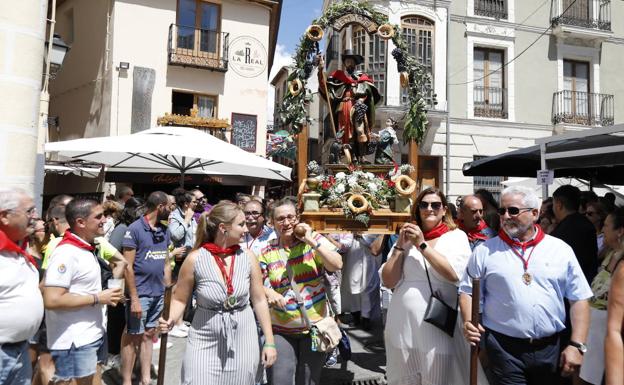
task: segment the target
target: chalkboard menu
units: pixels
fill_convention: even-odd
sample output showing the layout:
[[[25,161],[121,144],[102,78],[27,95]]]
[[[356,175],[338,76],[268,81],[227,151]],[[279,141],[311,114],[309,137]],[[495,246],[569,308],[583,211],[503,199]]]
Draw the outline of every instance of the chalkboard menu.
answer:
[[[232,125],[232,144],[233,144],[249,152],[256,152],[257,120],[257,116],[237,113],[232,113],[231,123]]]

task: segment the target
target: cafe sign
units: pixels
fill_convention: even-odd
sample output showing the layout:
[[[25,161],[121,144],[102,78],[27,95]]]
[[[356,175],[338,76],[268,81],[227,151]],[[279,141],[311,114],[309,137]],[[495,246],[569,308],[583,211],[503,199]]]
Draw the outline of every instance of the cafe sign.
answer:
[[[262,74],[267,67],[267,51],[260,41],[250,36],[240,36],[233,40],[229,48],[229,66],[239,75],[246,78],[253,78]]]

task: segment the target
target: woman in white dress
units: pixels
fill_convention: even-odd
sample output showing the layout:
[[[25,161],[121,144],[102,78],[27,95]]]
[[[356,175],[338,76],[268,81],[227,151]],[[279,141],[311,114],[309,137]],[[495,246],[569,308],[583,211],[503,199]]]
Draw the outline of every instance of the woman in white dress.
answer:
[[[425,270],[425,263],[429,272],[433,291],[449,305],[453,307],[457,305],[457,284],[464,271],[471,252],[467,236],[453,222],[444,194],[437,189],[430,188],[421,192],[415,202],[413,214],[415,222],[404,224],[400,231],[398,240],[390,251],[387,262],[381,267],[381,275],[384,286],[395,289],[388,311],[385,336],[387,360],[387,377],[389,385],[460,385],[468,383],[469,348],[458,328],[453,338],[423,319],[431,293]],[[487,384],[482,378],[480,384]]]

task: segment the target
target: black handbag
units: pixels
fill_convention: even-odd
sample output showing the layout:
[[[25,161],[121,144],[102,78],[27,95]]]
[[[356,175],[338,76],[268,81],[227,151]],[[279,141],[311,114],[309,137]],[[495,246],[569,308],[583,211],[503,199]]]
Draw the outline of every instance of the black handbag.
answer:
[[[429,323],[435,326],[450,336],[453,337],[458,314],[457,307],[457,303],[454,309],[441,298],[433,292],[426,261],[424,261],[426,273],[431,294],[424,317],[424,321]]]

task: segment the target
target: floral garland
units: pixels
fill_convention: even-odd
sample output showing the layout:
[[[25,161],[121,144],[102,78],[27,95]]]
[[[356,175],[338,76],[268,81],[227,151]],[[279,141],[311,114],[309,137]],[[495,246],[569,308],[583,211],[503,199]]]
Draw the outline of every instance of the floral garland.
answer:
[[[321,175],[315,178],[320,182],[313,191],[320,194],[320,204],[325,207],[336,208],[341,208],[346,216],[367,225],[373,210],[388,209],[391,203],[397,195],[394,181],[401,175],[407,175],[414,170],[411,165],[397,165],[387,174],[375,174],[363,171],[353,166],[350,167],[348,172],[339,172],[334,175]],[[349,205],[348,199],[355,194],[361,195],[366,201],[366,210],[362,212],[357,212]]]
[[[314,20],[312,24],[320,27],[324,30],[331,27],[334,21],[346,14],[359,14],[368,17],[380,26],[384,25],[393,27],[392,41],[396,47],[391,53],[397,62],[397,70],[405,74],[410,104],[405,121],[403,138],[404,144],[412,140],[420,144],[424,136],[427,124],[425,95],[429,93],[431,87],[430,75],[424,66],[419,63],[416,58],[408,54],[407,43],[403,39],[398,25],[390,25],[386,15],[376,10],[368,2],[360,3],[355,0],[345,0],[341,2],[332,4],[319,19]],[[301,38],[294,57],[295,66],[288,79],[289,83],[294,86],[289,88],[290,92],[286,93],[281,106],[278,110],[282,123],[291,126],[291,132],[295,134],[299,133],[305,125],[311,123],[305,107],[311,101],[311,92],[306,86],[307,82],[314,67],[319,65],[316,57],[319,52],[318,41],[311,40],[305,33]]]

